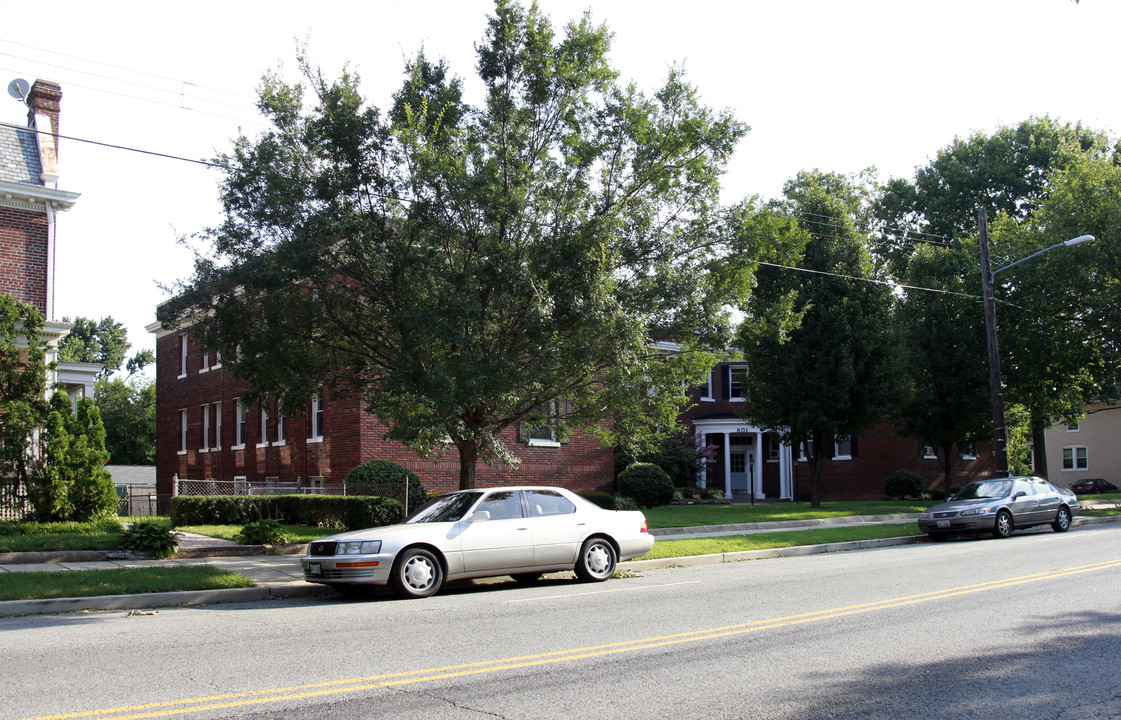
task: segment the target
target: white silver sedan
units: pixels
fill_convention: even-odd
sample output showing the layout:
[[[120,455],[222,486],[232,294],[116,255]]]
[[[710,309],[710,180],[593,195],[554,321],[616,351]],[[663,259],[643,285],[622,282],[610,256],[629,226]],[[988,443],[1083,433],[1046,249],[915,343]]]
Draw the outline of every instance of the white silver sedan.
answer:
[[[532,583],[545,573],[571,569],[586,582],[601,582],[613,576],[617,562],[645,555],[655,544],[641,511],[607,511],[567,490],[554,487],[507,487],[451,492],[432,499],[399,524],[346,532],[310,542],[307,556],[300,558],[305,581],[329,585],[346,595],[357,595],[387,583],[402,597],[419,598],[434,595],[445,581],[510,574],[517,582]]]

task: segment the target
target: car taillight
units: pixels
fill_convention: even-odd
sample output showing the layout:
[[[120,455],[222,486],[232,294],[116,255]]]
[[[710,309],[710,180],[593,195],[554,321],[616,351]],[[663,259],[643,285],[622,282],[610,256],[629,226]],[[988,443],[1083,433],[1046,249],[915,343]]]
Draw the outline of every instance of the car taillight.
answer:
[[[648,533],[648,526],[647,521],[643,521],[642,525],[641,526],[640,533]]]

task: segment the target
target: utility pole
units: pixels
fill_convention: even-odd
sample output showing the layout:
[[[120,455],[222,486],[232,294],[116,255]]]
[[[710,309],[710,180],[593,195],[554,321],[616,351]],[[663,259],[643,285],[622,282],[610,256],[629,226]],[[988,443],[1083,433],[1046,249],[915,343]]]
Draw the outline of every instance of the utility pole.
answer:
[[[993,285],[993,274],[990,269],[990,259],[987,228],[987,210],[982,206],[978,213],[979,241],[984,309],[989,360],[989,374],[992,403],[994,472],[995,477],[1008,477],[1007,444],[1007,434],[1004,416],[1000,358],[997,333],[995,299]]]

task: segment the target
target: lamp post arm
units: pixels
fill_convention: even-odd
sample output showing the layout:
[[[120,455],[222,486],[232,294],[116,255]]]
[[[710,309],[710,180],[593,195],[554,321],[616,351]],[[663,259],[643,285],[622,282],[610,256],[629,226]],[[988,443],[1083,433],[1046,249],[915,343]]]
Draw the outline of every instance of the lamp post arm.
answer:
[[[990,272],[990,282],[993,282],[997,273],[1003,271],[1055,249],[1061,247],[1071,246],[1095,240],[1094,236],[1090,235],[1084,235],[1062,242],[1055,244],[1000,268]]]

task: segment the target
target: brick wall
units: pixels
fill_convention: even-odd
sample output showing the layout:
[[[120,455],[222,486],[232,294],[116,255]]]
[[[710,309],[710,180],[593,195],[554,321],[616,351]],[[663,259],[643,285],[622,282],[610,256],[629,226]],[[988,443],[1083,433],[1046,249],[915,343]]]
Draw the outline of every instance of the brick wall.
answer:
[[[181,478],[231,480],[238,475],[254,481],[276,476],[283,482],[322,476],[326,484],[340,483],[351,468],[370,459],[391,460],[415,472],[430,493],[459,488],[459,461],[454,447],[444,457],[422,458],[405,446],[383,440],[386,427],[364,410],[358,397],[324,398],[323,439],[311,441],[310,407],[286,412],[284,444],[276,443],[276,408],[270,408],[267,439],[261,437],[260,408],[247,406],[243,448],[235,450],[237,401],[246,386],[233,379],[225,366],[216,368],[213,353],[205,360],[200,348],[188,338],[186,372],[181,375],[181,333],[169,333],[157,339],[157,494],[170,496],[173,475]],[[516,428],[509,428],[502,437],[522,462],[516,467],[478,465],[476,484],[481,487],[518,484],[556,485],[575,490],[590,489],[613,491],[613,452],[590,434],[578,433],[558,448],[532,447],[518,442]],[[214,405],[221,402],[221,449],[216,449]],[[181,446],[181,410],[187,410],[186,449]],[[204,439],[204,405],[211,416],[209,437]]]
[[[34,212],[0,207],[0,293],[11,295],[18,300],[34,304],[43,314],[47,312],[48,242],[48,223],[46,213]]]

